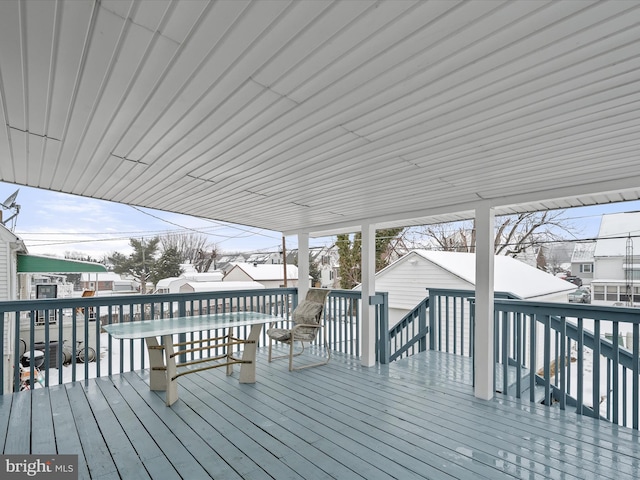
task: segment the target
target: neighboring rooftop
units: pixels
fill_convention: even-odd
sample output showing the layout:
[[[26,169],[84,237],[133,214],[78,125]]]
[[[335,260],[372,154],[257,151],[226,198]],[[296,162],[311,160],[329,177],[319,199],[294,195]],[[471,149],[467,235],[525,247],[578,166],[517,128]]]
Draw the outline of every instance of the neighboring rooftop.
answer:
[[[494,291],[510,292],[524,298],[530,298],[576,289],[575,285],[536,268],[530,266],[512,257],[498,255],[494,256]],[[411,253],[419,255],[447,270],[453,274],[475,285],[475,254],[467,253],[419,250],[415,250]],[[406,256],[398,261],[403,261]]]
[[[571,263],[589,262],[593,262],[594,258],[594,254],[596,246],[596,242],[582,242],[574,244],[574,249],[571,258]]]
[[[233,268],[238,268],[242,270],[255,281],[282,280],[284,277],[284,264],[269,264],[247,263],[236,263]],[[294,265],[287,265],[287,279],[298,279],[298,268]]]
[[[635,239],[640,233],[640,212],[622,212],[624,213],[606,214],[602,216],[597,242],[594,253],[595,257],[625,256],[627,249],[627,243],[629,236],[637,243],[636,247],[638,252],[640,252],[640,243]]]

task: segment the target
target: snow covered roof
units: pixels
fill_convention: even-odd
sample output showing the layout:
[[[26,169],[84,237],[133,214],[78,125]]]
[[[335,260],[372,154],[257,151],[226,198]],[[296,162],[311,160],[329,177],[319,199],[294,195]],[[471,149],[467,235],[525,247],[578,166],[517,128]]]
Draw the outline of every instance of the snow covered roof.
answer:
[[[221,271],[215,270],[216,271],[204,272],[195,272],[183,273],[180,277],[191,281],[202,282],[210,282],[221,281],[224,275]]]
[[[236,263],[234,268],[240,268],[255,281],[280,280],[284,280],[284,268],[283,264],[265,264],[243,263]],[[287,264],[287,279],[298,279],[298,266]]]
[[[97,281],[103,282],[108,281],[118,282],[123,280],[120,275],[113,272],[101,272],[97,273],[81,273],[81,281],[85,282]]]
[[[594,252],[594,256],[599,257],[620,257],[626,255],[627,238],[629,235],[636,236],[640,233],[640,212],[622,212],[624,213],[608,214],[602,216],[596,247]],[[636,246],[640,252],[640,244]]]
[[[156,285],[156,289],[167,288],[169,287],[171,283],[177,280],[179,280],[179,277],[170,277],[159,280]]]
[[[530,266],[512,257],[497,255],[494,259],[494,291],[510,292],[523,298],[531,298],[561,292],[575,290],[575,285],[536,268]],[[466,253],[419,250],[415,250],[397,261],[403,261],[413,254],[419,255],[455,275],[475,285],[475,254]]]
[[[243,290],[258,289],[265,289],[264,285],[257,282],[249,281],[229,281],[223,282],[215,281],[209,282],[189,281],[179,288],[181,292],[188,291],[198,292],[217,291]]]
[[[572,254],[571,261],[572,263],[587,262],[593,262],[594,258],[594,253],[596,245],[596,242],[588,242],[586,243],[576,243]]]

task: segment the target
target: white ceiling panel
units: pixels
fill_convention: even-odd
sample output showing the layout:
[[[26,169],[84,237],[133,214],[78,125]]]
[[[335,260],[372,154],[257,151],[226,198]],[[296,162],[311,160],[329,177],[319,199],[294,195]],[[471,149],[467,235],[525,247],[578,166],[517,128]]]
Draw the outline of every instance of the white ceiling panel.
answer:
[[[287,232],[325,233],[352,230],[365,221],[384,226],[468,219],[479,200],[489,201],[498,214],[640,199],[640,164],[637,153],[640,142],[640,4],[636,1],[424,1],[402,0],[233,1],[105,0],[98,2],[9,0],[0,4],[0,181],[9,182]]]

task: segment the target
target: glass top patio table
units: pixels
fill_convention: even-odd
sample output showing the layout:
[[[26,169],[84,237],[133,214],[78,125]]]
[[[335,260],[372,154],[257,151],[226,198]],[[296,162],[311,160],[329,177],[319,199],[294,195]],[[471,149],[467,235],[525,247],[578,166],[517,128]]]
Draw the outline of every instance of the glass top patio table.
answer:
[[[162,336],[231,327],[263,324],[284,319],[282,317],[256,312],[233,312],[229,313],[223,313],[203,315],[139,321],[120,323],[105,325],[101,327],[115,339],[129,339],[146,338],[154,336]]]

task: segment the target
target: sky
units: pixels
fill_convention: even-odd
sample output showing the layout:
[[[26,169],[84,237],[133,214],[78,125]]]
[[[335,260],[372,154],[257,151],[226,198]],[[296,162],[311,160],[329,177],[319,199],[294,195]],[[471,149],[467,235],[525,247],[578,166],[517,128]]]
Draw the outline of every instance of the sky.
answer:
[[[116,251],[127,255],[132,252],[129,242],[130,238],[151,238],[169,233],[197,233],[206,236],[209,243],[215,244],[219,252],[280,251],[282,247],[282,235],[277,232],[132,206],[0,182],[0,202],[4,202],[10,195],[19,190],[15,203],[21,206],[15,222],[14,233],[22,239],[30,254],[64,257],[67,252],[76,252],[88,255],[97,260]],[[286,249],[297,248],[296,237],[286,237]],[[310,239],[310,246],[324,245],[332,239]],[[3,210],[3,219],[8,219],[15,210]],[[5,224],[10,229],[13,224],[12,219]]]
[[[30,254],[62,256],[70,252],[79,253],[99,259],[116,251],[128,255],[132,250],[129,244],[129,238],[151,238],[168,233],[198,233],[206,236],[209,242],[217,247],[218,252],[224,253],[266,251],[280,251],[282,247],[281,233],[249,227],[98,200],[0,182],[0,203],[17,190],[16,202],[21,208],[15,220],[14,233],[22,239]],[[574,240],[593,238],[597,236],[602,214],[640,210],[640,201],[634,201],[588,207],[580,207],[566,210],[564,215],[574,228]],[[332,245],[334,238],[310,239],[310,246]],[[286,237],[286,249],[297,249],[297,237]],[[3,218],[7,220],[14,210],[3,210]],[[10,221],[5,225],[10,228],[14,221]]]

